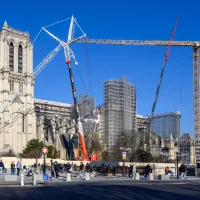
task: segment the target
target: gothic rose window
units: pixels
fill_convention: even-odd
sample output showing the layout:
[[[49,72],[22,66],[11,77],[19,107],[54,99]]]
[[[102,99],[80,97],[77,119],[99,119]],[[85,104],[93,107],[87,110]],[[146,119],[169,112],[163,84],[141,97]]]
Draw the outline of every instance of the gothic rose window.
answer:
[[[12,42],[11,42],[9,46],[9,65],[10,71],[14,71],[14,46]]]
[[[22,72],[23,66],[22,68],[23,60],[23,50],[21,45],[19,45],[18,50],[18,72],[21,73],[22,73]]]

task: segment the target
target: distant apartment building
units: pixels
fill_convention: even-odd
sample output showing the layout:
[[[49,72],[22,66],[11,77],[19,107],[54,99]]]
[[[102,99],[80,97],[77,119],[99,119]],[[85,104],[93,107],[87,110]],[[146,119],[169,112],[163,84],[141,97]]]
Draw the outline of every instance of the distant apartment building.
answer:
[[[105,147],[106,149],[105,145],[106,141],[105,140],[105,110],[104,105],[102,105],[100,106],[97,107],[98,116],[97,114],[97,119],[99,123],[97,128],[98,128],[97,130],[99,134],[101,145],[102,143],[103,150],[106,150]]]
[[[79,103],[80,117],[83,119],[87,118],[87,119],[91,118],[93,108],[94,110],[96,106],[95,102],[95,98],[87,95],[80,95],[79,99]],[[83,131],[85,135],[86,134],[90,133],[93,129],[94,123],[90,122],[82,122],[83,127]]]
[[[181,161],[186,163],[187,164],[191,163],[190,162],[190,148],[192,140],[192,139],[189,133],[184,133],[180,138],[178,141],[178,148],[180,153]]]
[[[105,139],[107,143],[108,156],[111,161],[115,159],[115,155],[119,148],[121,139],[122,133],[124,133],[132,131],[136,129],[135,125],[136,121],[136,87],[129,82],[128,81],[127,77],[123,77],[119,80],[115,79],[111,79],[105,82],[104,83],[104,104],[105,124],[104,122],[105,128]]]
[[[147,117],[140,115],[136,115],[136,127],[137,131],[143,131],[141,132],[147,133],[148,125],[148,117]]]

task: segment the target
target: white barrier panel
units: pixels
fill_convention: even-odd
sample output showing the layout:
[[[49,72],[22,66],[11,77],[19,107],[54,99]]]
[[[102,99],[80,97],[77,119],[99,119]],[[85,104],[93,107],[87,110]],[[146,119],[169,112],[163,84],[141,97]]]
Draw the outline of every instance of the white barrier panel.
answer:
[[[66,181],[68,182],[72,181],[71,174],[72,173],[67,173],[66,176]]]
[[[135,180],[139,180],[140,178],[140,177],[139,173],[134,172],[136,173],[134,173],[134,178]]]
[[[148,180],[154,180],[153,173],[149,173]]]
[[[3,167],[0,167],[0,176],[4,175],[3,174]]]
[[[17,182],[18,178],[17,180],[17,175],[7,175],[7,173],[4,177],[4,181],[13,181]]]
[[[158,179],[161,180],[169,180],[170,178],[170,176],[168,175],[163,174],[165,175],[158,175]]]
[[[21,177],[21,186],[24,186],[24,174],[22,172]]]
[[[88,173],[86,172],[85,176],[85,180],[90,180],[90,173]]]
[[[37,182],[36,174],[34,172],[33,177],[33,185],[35,186]]]

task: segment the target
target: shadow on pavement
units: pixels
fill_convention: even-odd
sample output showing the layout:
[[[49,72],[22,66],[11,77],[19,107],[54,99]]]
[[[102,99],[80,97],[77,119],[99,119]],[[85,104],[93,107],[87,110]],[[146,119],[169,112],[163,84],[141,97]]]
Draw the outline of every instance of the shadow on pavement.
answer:
[[[78,199],[81,200],[105,200],[109,199],[109,200],[113,199],[118,200],[137,200],[135,199],[141,200],[145,199],[148,200],[152,199],[159,200],[169,200],[178,199],[185,200],[191,199],[195,200],[200,199],[200,191],[186,191],[183,186],[176,186],[168,188],[168,191],[162,191],[167,189],[167,185],[160,189],[155,185],[150,186],[151,188],[141,186],[107,185],[67,185],[65,186],[44,187],[46,186],[38,187],[28,187],[24,188],[20,187],[16,188],[12,187],[8,187],[0,188],[0,199],[4,200],[9,199],[18,199],[22,200],[43,199],[54,200],[60,198],[69,200],[73,199],[74,200]]]

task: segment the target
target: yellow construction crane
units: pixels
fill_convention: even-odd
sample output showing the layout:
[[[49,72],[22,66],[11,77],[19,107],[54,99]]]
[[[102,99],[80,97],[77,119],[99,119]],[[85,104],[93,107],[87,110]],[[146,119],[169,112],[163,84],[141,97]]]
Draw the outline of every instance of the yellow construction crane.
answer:
[[[200,41],[171,41],[149,40],[120,40],[100,39],[90,39],[82,38],[75,41],[73,42],[78,43],[99,44],[124,45],[132,45],[137,46],[135,45],[152,46],[170,46],[168,45],[175,46],[187,47],[189,46],[193,47],[193,88],[194,108],[194,133],[196,141],[200,140],[200,89],[199,91],[200,85],[199,81],[200,77],[200,68],[199,64],[200,46]]]

